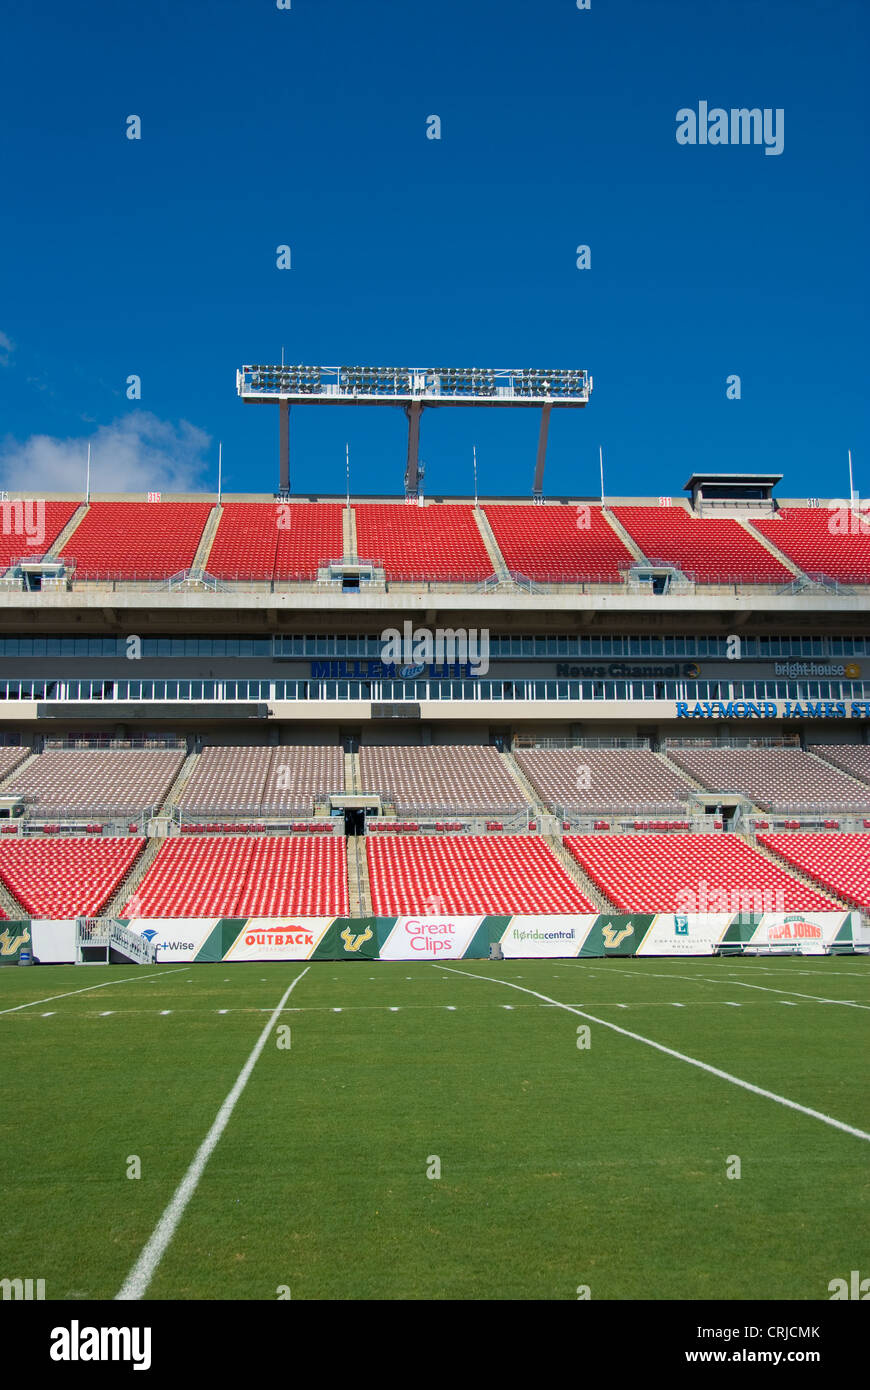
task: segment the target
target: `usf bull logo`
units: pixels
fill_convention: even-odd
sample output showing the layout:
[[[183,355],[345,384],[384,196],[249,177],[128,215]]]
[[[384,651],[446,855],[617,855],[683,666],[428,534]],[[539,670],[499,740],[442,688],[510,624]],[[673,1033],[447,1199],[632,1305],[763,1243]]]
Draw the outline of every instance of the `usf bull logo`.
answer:
[[[373,933],[370,927],[367,927],[364,932],[355,936],[349,927],[343,930],[340,934],[341,938],[345,943],[345,951],[354,952],[358,951],[363,944],[372,938]]]
[[[12,935],[9,927],[0,932],[0,955],[7,956],[16,955],[20,947],[27,944],[30,940],[30,934],[27,928],[24,929],[21,935]]]
[[[625,927],[618,929],[614,927],[610,922],[602,928],[602,935],[603,943],[606,949],[616,949],[626,939],[634,934],[634,927],[632,923],[628,923]]]

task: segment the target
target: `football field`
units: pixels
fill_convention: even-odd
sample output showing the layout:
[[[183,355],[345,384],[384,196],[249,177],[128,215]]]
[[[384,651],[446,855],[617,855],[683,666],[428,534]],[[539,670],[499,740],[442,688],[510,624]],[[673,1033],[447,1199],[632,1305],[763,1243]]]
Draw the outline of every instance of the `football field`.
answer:
[[[870,1098],[867,1075],[870,976],[867,958],[767,959],[382,962],[6,969],[0,971],[0,1161],[5,1177],[0,1225],[0,1278],[45,1279],[46,1299],[252,1299],[578,1299],[829,1299],[828,1283],[868,1264],[867,1218],[870,1195]]]

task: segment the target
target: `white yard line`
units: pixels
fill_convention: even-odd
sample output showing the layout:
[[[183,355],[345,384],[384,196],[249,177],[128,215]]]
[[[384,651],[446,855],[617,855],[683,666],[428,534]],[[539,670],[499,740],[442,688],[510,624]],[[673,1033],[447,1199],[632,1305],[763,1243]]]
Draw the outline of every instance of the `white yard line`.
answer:
[[[121,978],[42,999],[0,1010],[0,1015],[39,1005],[45,1003],[117,984],[136,982],[146,979],[183,972],[191,967],[185,966],[174,970],[157,972],[152,974]]]
[[[207,1135],[193,1159],[184,1177],[169,1202],[152,1234],[116,1297],[116,1301],[134,1301],[143,1297],[194,1193],[208,1161],[230,1119],[234,1109],[266,1044],[275,1021],[280,1015],[288,997],[310,967],[306,968],[293,980],[267,1022],[231,1090],[224,1101]]]
[[[832,999],[803,993],[798,991],[758,985],[737,979],[731,976],[724,978],[695,975],[678,975],[673,972],[662,973],[654,972],[644,972],[643,978],[658,978],[670,980],[680,979],[692,982],[706,982],[735,987],[741,987],[780,994],[785,994],[798,998],[828,1004],[834,1004],[862,1009],[870,1009],[870,1005],[858,1003],[854,1001]],[[640,979],[636,972],[621,970],[615,967],[611,973],[621,973]]]
[[[870,1134],[827,1115],[742,1079],[690,1056],[665,1046],[653,1040],[587,1013],[577,1008],[560,1002],[538,992],[494,976],[483,976],[469,971],[434,963],[439,969],[487,982],[516,989],[529,994],[633,1040],[648,1046],[666,1055],[686,1063],[748,1091],[815,1119],[827,1125],[870,1143]]]

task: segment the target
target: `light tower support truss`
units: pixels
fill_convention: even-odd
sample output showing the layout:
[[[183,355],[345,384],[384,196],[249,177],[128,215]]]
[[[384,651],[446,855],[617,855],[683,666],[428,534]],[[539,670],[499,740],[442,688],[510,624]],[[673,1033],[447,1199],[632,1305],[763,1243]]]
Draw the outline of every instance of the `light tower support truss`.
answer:
[[[481,369],[280,365],[252,364],[237,370],[237,393],[245,403],[279,404],[279,494],[289,493],[289,408],[291,404],[360,405],[399,405],[408,417],[408,446],[405,479],[406,496],[417,497],[420,483],[419,440],[421,419],[424,408],[464,406],[539,408],[542,413],[532,493],[542,497],[549,418],[553,408],[582,408],[588,404],[593,386],[592,376],[584,369]]]

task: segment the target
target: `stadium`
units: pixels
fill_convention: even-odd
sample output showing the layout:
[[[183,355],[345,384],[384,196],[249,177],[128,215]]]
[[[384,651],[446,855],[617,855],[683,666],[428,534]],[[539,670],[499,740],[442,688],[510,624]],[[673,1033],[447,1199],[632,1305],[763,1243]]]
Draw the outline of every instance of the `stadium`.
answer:
[[[32,1121],[17,1143],[42,1192],[6,1232],[7,1263],[44,1269],[50,1297],[125,1298],[821,1298],[838,1270],[853,1268],[851,1195],[862,1180],[859,1067],[870,901],[870,527],[856,504],[779,496],[777,475],[693,473],[681,495],[618,497],[428,497],[410,466],[403,496],[290,494],[282,420],[281,486],[275,494],[4,497],[0,603],[0,960],[40,968],[0,972],[11,1115],[27,1105]],[[253,1059],[266,1051],[178,1230],[151,1231],[268,1013]],[[102,1184],[115,1234],[107,1253],[105,1221],[70,1199],[86,1175]],[[734,1163],[744,1151],[755,1178],[751,1204],[737,1202]],[[60,1047],[78,1058],[75,1106],[51,1054]],[[366,1162],[346,1151],[349,1134],[362,1139]],[[293,1163],[268,1163],[289,1141]],[[361,1241],[353,1273],[341,1254]]]

